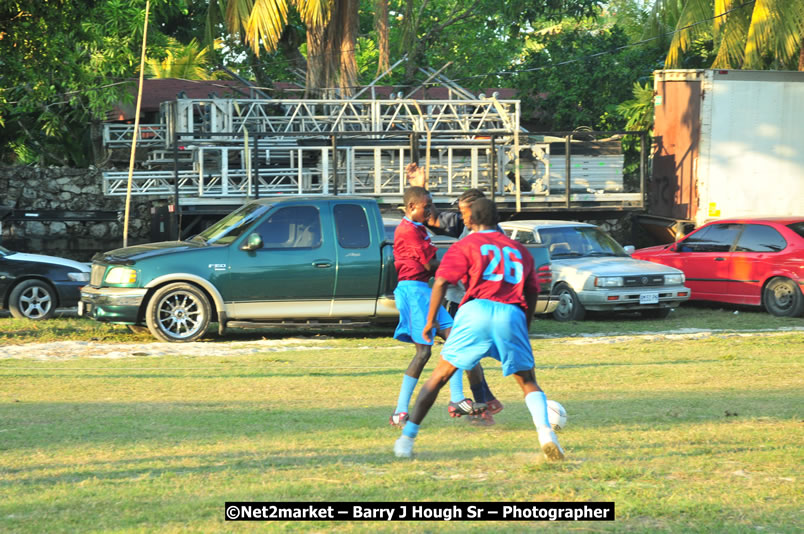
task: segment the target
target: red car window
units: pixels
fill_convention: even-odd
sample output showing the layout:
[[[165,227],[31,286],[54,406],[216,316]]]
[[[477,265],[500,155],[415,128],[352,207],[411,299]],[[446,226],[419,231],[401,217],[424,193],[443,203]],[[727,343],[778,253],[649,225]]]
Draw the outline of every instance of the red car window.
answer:
[[[786,249],[787,243],[777,230],[769,226],[754,224],[748,224],[739,239],[735,250],[739,252],[778,252]]]
[[[737,224],[712,224],[701,229],[680,242],[680,246],[678,250],[681,252],[728,252],[740,233],[743,225]]]

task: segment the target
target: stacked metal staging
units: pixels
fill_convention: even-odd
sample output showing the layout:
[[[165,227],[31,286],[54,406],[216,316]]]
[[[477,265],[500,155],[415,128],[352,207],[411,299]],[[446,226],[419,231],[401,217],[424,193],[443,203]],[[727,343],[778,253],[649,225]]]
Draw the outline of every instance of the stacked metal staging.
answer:
[[[397,205],[406,186],[404,169],[413,159],[429,169],[428,185],[437,203],[450,202],[470,186],[484,190],[507,209],[541,211],[574,206],[592,209],[619,209],[642,206],[642,192],[624,192],[622,174],[623,160],[618,148],[604,152],[583,150],[577,142],[565,142],[566,138],[530,135],[520,127],[520,101],[473,95],[453,86],[448,100],[415,100],[403,97],[388,99],[192,99],[182,98],[162,103],[160,124],[141,125],[136,145],[149,153],[133,175],[132,194],[162,197],[178,195],[182,204],[240,204],[247,198],[272,195],[358,194],[375,196],[381,205]],[[107,147],[130,147],[134,133],[132,125],[106,124],[103,137]],[[128,172],[104,172],[104,189],[107,195],[126,195]],[[559,156],[550,153],[569,145]],[[566,186],[568,170],[571,175],[569,192]]]

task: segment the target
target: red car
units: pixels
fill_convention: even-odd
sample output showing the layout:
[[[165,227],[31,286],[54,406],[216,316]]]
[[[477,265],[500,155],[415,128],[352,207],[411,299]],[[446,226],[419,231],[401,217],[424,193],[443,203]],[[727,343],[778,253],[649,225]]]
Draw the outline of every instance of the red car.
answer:
[[[804,311],[804,218],[800,217],[764,218],[718,220],[705,224],[674,244],[638,249],[632,257],[678,268],[685,273],[687,286],[691,289],[691,299],[761,306],[775,316],[800,316]]]

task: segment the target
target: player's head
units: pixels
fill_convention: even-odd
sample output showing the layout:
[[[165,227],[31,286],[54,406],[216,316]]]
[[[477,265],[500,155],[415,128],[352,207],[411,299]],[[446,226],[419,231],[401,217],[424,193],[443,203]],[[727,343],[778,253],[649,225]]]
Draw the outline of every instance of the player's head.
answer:
[[[470,207],[471,211],[469,224],[476,228],[482,227],[488,229],[492,229],[496,227],[498,222],[498,214],[496,205],[493,201],[486,198],[480,198],[471,203]]]
[[[428,220],[433,208],[432,200],[429,193],[425,188],[417,186],[413,186],[406,189],[404,193],[403,200],[405,207],[406,216],[413,221],[421,223]]]
[[[458,208],[465,223],[468,220],[471,214],[471,206],[474,201],[485,197],[484,193],[478,189],[467,189],[458,199]]]

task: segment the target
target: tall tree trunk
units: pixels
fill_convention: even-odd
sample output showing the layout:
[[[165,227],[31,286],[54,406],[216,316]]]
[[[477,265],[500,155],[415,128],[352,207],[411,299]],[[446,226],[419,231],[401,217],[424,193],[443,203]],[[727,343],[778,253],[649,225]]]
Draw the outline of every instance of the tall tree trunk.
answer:
[[[306,84],[305,98],[321,98],[323,89],[327,86],[327,48],[325,38],[326,28],[322,27],[307,27],[307,59]]]
[[[359,0],[335,0],[334,9],[329,27],[332,31],[327,44],[331,47],[333,60],[331,65],[338,67],[338,85],[341,90],[341,96],[346,97],[353,94],[358,84],[357,64],[355,54],[358,26],[358,14]]]
[[[377,73],[378,76],[384,73],[389,68],[390,64],[389,37],[388,8],[388,0],[375,0],[375,29],[377,33],[379,55]]]

